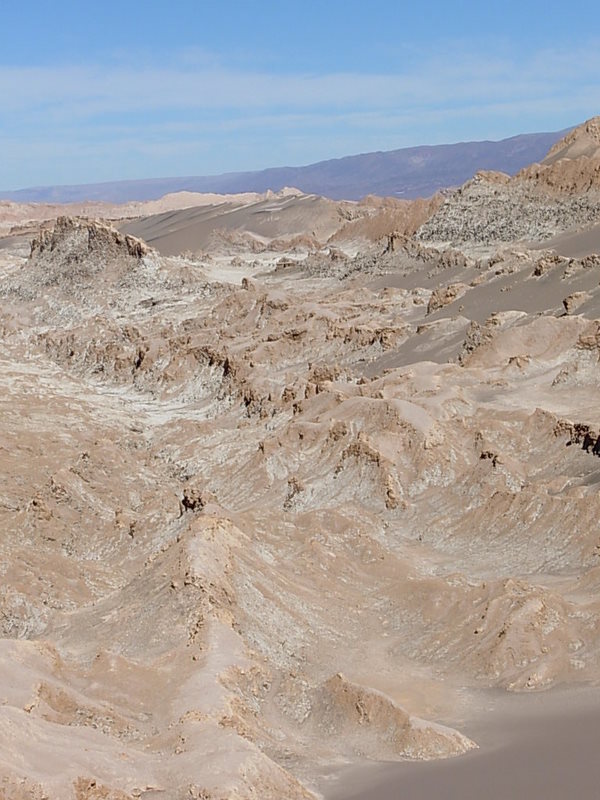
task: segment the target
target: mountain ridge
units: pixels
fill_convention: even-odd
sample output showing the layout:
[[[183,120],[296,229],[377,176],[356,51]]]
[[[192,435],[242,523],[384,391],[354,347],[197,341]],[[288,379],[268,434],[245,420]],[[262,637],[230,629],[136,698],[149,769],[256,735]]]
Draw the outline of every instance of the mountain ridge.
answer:
[[[400,197],[406,199],[430,196],[440,190],[460,186],[480,170],[496,170],[513,174],[532,163],[541,161],[547,153],[570,129],[555,132],[522,134],[497,141],[488,140],[436,145],[424,145],[387,151],[377,151],[330,159],[299,167],[272,167],[263,170],[225,173],[219,175],[155,178],[74,185],[29,187],[13,191],[0,191],[0,199],[24,202],[76,202],[98,200],[116,203],[157,199],[167,193],[184,191],[225,193],[277,191],[291,184],[308,194],[317,194],[334,199],[359,199],[369,194]]]

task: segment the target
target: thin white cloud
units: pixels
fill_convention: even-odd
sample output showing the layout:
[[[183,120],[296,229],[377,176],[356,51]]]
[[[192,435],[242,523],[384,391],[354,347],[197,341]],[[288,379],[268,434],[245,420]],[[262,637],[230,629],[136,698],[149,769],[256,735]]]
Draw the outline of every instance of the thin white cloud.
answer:
[[[43,114],[53,107],[81,118],[91,114],[187,109],[205,109],[209,110],[283,108],[287,109],[392,107],[402,102],[418,107],[434,103],[449,104],[466,100],[519,99],[575,93],[597,83],[600,76],[600,48],[590,46],[575,58],[558,49],[522,55],[518,60],[494,58],[467,53],[450,58],[427,58],[402,73],[385,75],[344,73],[281,75],[192,65],[166,68],[100,67],[0,68],[0,90],[3,112],[40,110]]]
[[[591,40],[572,53],[558,46],[535,52],[514,53],[508,46],[490,54],[459,46],[412,58],[398,74],[329,73],[325,74],[286,74],[229,69],[203,53],[188,52],[163,67],[129,63],[109,66],[0,67],[0,188],[41,181],[64,182],[146,174],[201,173],[259,167],[267,164],[302,163],[357,151],[472,138],[498,138],[522,131],[560,128],[600,111],[600,46]],[[65,178],[52,177],[59,166]]]

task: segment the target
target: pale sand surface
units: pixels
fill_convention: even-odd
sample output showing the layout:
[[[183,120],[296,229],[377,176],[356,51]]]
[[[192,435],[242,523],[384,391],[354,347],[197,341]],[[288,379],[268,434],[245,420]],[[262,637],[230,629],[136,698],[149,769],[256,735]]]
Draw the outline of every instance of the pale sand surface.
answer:
[[[213,247],[214,243],[211,238],[215,231],[248,232],[260,241],[284,235],[288,236],[309,234],[320,240],[326,240],[340,228],[342,221],[337,204],[320,197],[299,195],[301,196],[280,197],[249,203],[231,202],[170,211],[129,222],[122,226],[123,231],[142,238],[163,255],[175,255],[185,251],[195,251]]]
[[[563,800],[570,797],[580,800],[594,800],[600,796],[600,759],[598,755],[598,736],[600,732],[600,689],[586,689],[527,695],[500,696],[494,692],[489,702],[481,705],[493,709],[465,724],[461,729],[480,744],[480,748],[463,756],[440,761],[355,765],[325,777],[321,790],[326,800],[357,800],[362,797],[377,800],[432,800],[439,797],[448,800],[489,798],[495,800]]]
[[[593,226],[576,232],[569,232],[559,235],[544,243],[544,247],[550,247],[560,254],[573,258],[581,258],[587,255],[600,252],[600,225]]]

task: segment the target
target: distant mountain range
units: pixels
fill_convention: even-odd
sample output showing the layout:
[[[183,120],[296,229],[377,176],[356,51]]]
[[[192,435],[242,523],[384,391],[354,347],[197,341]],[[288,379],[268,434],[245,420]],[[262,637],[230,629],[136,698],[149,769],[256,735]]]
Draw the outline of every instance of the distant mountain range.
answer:
[[[427,197],[442,189],[461,185],[479,170],[496,170],[513,174],[531,163],[541,161],[551,147],[567,133],[569,129],[557,132],[525,134],[495,142],[486,141],[405,148],[389,151],[368,153],[324,161],[302,167],[279,167],[259,171],[230,173],[208,176],[165,178],[65,186],[36,187],[0,193],[0,199],[22,202],[82,202],[95,200],[116,203],[157,199],[168,193],[183,191],[225,193],[277,191],[286,186],[293,186],[307,193],[320,195],[334,199],[359,199],[368,194],[406,198]]]

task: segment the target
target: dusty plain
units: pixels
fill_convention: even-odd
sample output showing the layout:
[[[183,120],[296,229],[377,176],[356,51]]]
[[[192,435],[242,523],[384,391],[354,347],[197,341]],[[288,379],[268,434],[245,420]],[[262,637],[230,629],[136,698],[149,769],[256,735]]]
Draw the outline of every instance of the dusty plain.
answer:
[[[493,782],[497,797],[563,797],[564,775],[579,798],[597,797],[598,773],[593,753],[600,716],[600,459],[600,266],[595,228],[600,218],[600,129],[593,119],[553,148],[546,161],[513,177],[482,173],[452,195],[413,203],[369,198],[360,203],[335,202],[289,190],[269,196],[172,198],[150,207],[91,209],[7,208],[0,255],[0,798],[4,800],[247,799],[478,796]]]

